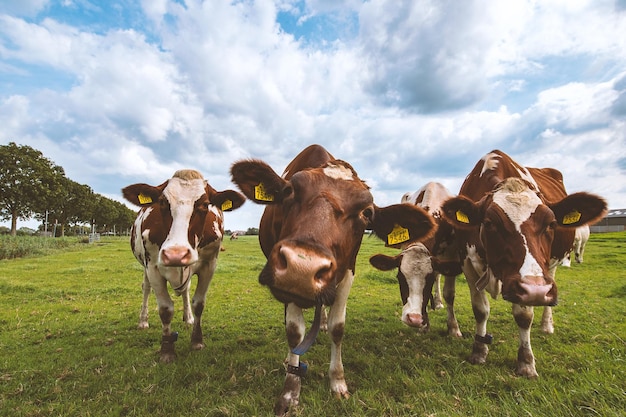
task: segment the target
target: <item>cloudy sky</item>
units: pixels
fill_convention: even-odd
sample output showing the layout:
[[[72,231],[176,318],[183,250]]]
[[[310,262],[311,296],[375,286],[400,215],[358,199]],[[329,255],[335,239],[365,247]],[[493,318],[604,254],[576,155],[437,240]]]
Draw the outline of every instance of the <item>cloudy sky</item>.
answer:
[[[12,142],[31,146],[64,168],[68,178],[92,187],[93,191],[121,201],[120,188],[137,181],[158,185],[180,168],[198,168],[216,189],[234,188],[228,173],[232,161],[252,157],[265,160],[279,173],[300,150],[312,143],[323,144],[335,157],[349,161],[371,187],[377,205],[391,204],[430,181],[439,181],[456,194],[466,174],[483,155],[498,147],[526,166],[560,168],[568,192],[589,190],[608,198],[610,208],[626,208],[626,0],[515,0],[499,1],[413,0],[261,0],[0,0],[0,145]],[[257,227],[262,209],[249,201],[238,211],[226,214],[226,228],[235,230]]]

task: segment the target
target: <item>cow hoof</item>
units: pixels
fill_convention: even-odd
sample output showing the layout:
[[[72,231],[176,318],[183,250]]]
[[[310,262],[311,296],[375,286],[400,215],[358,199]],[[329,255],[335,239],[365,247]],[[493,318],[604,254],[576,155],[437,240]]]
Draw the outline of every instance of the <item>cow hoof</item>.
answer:
[[[204,349],[205,345],[205,344],[201,342],[191,343],[191,349],[194,350],[200,350]]]
[[[462,332],[458,329],[449,329],[449,334],[451,337],[458,338],[462,338]]]
[[[542,331],[547,334],[553,334],[554,332],[554,327],[552,323],[545,325],[542,326]]]
[[[140,329],[145,329],[149,328],[149,324],[146,320],[146,322],[139,322],[137,328]]]
[[[534,365],[526,364],[518,364],[516,371],[516,375],[520,376],[533,379],[538,377],[538,373],[537,373],[535,368]]]
[[[350,394],[348,390],[347,385],[344,380],[339,380],[341,381],[336,381],[333,383],[331,383],[331,387],[333,394],[336,399],[346,399],[350,398]]]
[[[164,354],[161,354],[160,359],[161,363],[165,363],[165,364],[174,362],[176,358],[176,354],[174,353],[168,353]]]

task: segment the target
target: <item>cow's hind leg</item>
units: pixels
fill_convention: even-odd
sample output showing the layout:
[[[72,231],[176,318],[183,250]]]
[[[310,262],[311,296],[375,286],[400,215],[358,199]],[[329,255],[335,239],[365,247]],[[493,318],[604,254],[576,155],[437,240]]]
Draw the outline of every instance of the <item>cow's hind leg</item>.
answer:
[[[151,293],[151,286],[146,273],[144,271],[144,277],[142,285],[143,299],[139,317],[138,328],[141,329],[145,329],[149,327],[148,316],[149,318],[148,305],[149,297]]]
[[[289,351],[286,362],[287,370],[283,389],[275,404],[274,411],[275,415],[280,416],[287,414],[290,408],[298,405],[301,389],[301,378],[307,370],[299,363],[299,355],[292,353],[292,349],[296,347],[301,342],[304,337],[305,325],[302,309],[292,303],[285,306],[285,325]]]
[[[435,282],[434,284],[434,288],[433,307],[435,310],[443,308],[440,280],[441,276],[440,274],[436,274]],[[445,282],[444,284],[444,293],[445,291]],[[444,295],[444,300],[445,298],[445,293]]]
[[[519,343],[516,373],[521,376],[532,378],[538,376],[535,366],[535,361],[531,346],[530,338],[530,334],[533,318],[534,316],[533,307],[527,306],[521,306],[517,304],[512,304],[513,315],[519,328]]]
[[[485,363],[489,350],[488,346],[491,342],[491,336],[487,334],[487,323],[490,312],[490,305],[485,290],[480,291],[475,287],[479,277],[469,260],[465,260],[465,264],[464,271],[470,291],[471,297],[472,309],[476,322],[475,335],[472,352],[468,362],[475,364],[480,364]]]
[[[455,292],[456,276],[445,276],[444,281],[443,296],[446,303],[447,315],[447,326],[449,335],[455,337],[463,337],[459,327],[455,314],[454,310]]]
[[[203,339],[202,322],[202,316],[206,301],[207,292],[217,264],[217,258],[214,258],[197,271],[198,282],[192,301],[192,308],[194,316],[194,321],[191,339],[191,346],[192,350],[199,350],[204,348],[205,346]]]

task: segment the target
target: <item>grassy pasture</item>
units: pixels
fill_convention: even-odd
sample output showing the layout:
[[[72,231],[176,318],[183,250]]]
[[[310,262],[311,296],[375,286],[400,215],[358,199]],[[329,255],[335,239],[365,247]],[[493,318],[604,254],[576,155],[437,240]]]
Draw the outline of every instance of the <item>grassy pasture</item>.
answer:
[[[180,333],[175,364],[159,364],[160,323],[152,296],[149,330],[136,330],[141,298],[142,269],[134,259],[124,238],[103,238],[100,242],[36,257],[0,261],[0,416],[270,416],[284,379],[283,362],[287,349],[282,322],[283,309],[256,280],[264,261],[255,237],[243,237],[226,243],[209,294],[204,319],[206,349],[192,352],[189,346],[190,330],[182,324],[181,298],[174,298],[178,312],[175,327]],[[543,335],[537,324],[531,335],[540,378],[532,381],[514,376],[518,334],[507,302],[493,299],[489,331],[495,336],[486,365],[474,366],[467,362],[472,343],[474,324],[466,282],[462,277],[457,280],[457,314],[464,338],[455,341],[446,335],[444,310],[430,313],[432,332],[420,335],[399,322],[401,308],[395,273],[375,271],[367,262],[374,252],[396,253],[374,238],[365,238],[357,265],[357,277],[349,299],[343,354],[346,377],[352,396],[345,401],[331,398],[327,376],[330,341],[325,333],[302,359],[309,364],[309,373],[303,381],[301,406],[292,413],[297,416],[626,416],[626,232],[590,236],[584,264],[558,270],[560,305],[554,309],[555,335]],[[535,324],[539,322],[541,309],[536,309]],[[313,311],[306,312],[310,324]]]

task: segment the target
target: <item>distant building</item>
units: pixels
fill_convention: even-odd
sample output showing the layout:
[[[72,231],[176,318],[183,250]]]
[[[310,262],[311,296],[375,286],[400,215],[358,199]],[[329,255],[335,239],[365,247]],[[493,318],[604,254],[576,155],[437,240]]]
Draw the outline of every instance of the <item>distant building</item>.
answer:
[[[617,232],[626,230],[626,209],[614,209],[608,211],[607,215],[600,221],[590,226],[590,233]]]

